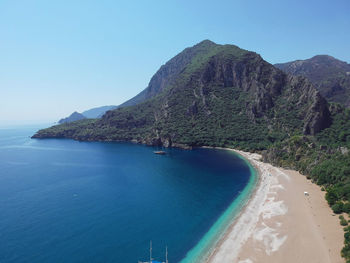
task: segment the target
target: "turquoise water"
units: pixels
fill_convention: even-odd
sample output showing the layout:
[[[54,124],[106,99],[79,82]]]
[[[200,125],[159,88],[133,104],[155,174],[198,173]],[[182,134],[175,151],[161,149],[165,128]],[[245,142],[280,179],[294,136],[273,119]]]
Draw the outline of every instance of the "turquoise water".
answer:
[[[232,223],[234,218],[238,216],[241,210],[248,201],[258,181],[257,175],[255,170],[249,162],[240,157],[245,161],[250,170],[251,174],[250,178],[248,183],[241,193],[237,197],[221,215],[213,225],[206,233],[196,245],[195,247],[191,249],[181,261],[181,263],[192,263],[196,262],[198,263],[203,262],[210,256],[213,249],[223,236],[228,230]]]
[[[0,128],[0,262],[8,263],[14,262],[134,262],[147,259],[149,240],[153,241],[153,257],[163,259],[165,246],[169,246],[169,262],[190,261],[203,254],[203,250],[211,246],[226,227],[228,221],[237,211],[250,191],[254,180],[249,165],[230,151],[207,149],[197,149],[190,151],[175,149],[167,149],[168,154],[163,156],[152,154],[156,148],[126,143],[79,142],[71,140],[59,140],[55,139],[39,140],[29,138],[39,127]]]

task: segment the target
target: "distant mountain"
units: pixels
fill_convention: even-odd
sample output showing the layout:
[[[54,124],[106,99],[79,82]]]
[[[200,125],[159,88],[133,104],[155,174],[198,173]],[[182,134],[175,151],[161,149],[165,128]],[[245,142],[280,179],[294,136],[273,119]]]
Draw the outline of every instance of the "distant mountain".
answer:
[[[207,40],[186,49],[161,67],[152,78],[148,87],[138,95],[126,103],[137,104],[133,106],[126,106],[107,112],[101,119],[93,120],[84,120],[63,126],[57,126],[39,131],[34,137],[38,138],[53,137],[63,137],[81,140],[132,141],[153,145],[176,146],[184,147],[205,145],[226,146],[254,149],[263,149],[275,142],[283,139],[292,134],[315,134],[330,125],[331,121],[327,103],[324,99],[308,80],[302,77],[289,76],[262,59],[258,54],[241,49],[233,45],[219,45]]]
[[[65,123],[69,123],[75,121],[87,118],[90,119],[97,118],[101,118],[107,111],[112,110],[117,108],[119,106],[115,106],[111,105],[112,106],[105,106],[93,108],[85,111],[81,113],[76,112],[72,113],[69,117],[64,118],[58,121],[59,124]]]
[[[87,118],[99,118],[103,116],[107,111],[112,110],[118,107],[119,106],[109,105],[111,106],[106,106],[98,107],[87,110],[81,113]]]
[[[350,108],[350,64],[339,60],[327,55],[318,55],[306,60],[300,60],[284,63],[275,64],[275,66],[287,73],[294,75],[299,75],[307,77],[315,86],[325,98],[332,102],[338,102]]]
[[[77,112],[73,112],[69,117],[65,118],[62,119],[58,121],[59,124],[68,123],[79,120],[85,119],[87,118],[83,115]]]

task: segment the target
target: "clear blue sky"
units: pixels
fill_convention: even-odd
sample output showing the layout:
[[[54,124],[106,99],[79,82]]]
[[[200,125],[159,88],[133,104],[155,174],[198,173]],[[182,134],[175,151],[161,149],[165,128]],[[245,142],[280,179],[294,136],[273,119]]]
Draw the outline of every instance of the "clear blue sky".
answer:
[[[191,1],[187,0],[131,1],[91,1],[87,0],[75,1],[38,1],[0,0],[0,122],[32,122],[54,121],[75,111],[82,111],[96,106],[109,105],[117,105],[132,97],[146,87],[151,77],[161,65],[186,47],[191,46],[204,39],[209,39],[220,44],[231,43],[260,54],[266,60],[272,63],[308,58],[318,54],[328,54],[350,63],[350,0],[319,0],[295,1],[267,0]]]

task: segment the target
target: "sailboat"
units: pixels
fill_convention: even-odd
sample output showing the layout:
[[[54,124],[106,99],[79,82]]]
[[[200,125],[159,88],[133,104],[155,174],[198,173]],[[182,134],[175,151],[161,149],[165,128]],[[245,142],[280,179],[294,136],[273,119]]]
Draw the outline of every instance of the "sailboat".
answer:
[[[166,246],[166,248],[165,259],[166,257],[165,261],[158,261],[153,259],[152,254],[152,241],[150,241],[150,256],[149,261],[138,261],[138,263],[168,263],[168,250]]]

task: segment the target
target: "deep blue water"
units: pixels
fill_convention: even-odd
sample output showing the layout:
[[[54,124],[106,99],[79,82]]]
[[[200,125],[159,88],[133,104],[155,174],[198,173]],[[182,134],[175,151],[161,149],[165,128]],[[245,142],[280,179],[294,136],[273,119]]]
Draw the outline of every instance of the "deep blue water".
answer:
[[[0,263],[24,262],[49,263],[64,262],[135,262],[148,258],[149,241],[153,240],[153,256],[163,259],[165,246],[168,246],[170,263],[180,261],[199,241],[248,183],[250,175],[250,169],[245,162],[230,151],[207,149],[184,150],[176,149],[167,149],[167,155],[163,156],[152,154],[156,148],[126,143],[79,142],[73,140],[55,139],[40,140],[28,138],[36,131],[38,127],[23,127],[8,129],[0,129]]]

